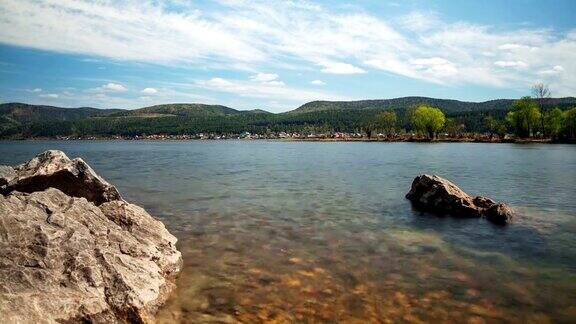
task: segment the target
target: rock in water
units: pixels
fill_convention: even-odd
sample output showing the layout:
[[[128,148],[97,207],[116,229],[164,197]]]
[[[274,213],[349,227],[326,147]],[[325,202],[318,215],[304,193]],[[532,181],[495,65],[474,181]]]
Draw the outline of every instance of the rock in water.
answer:
[[[20,166],[0,174],[0,178],[6,179],[0,198],[0,323],[77,322],[153,322],[155,313],[175,287],[174,280],[182,265],[181,255],[176,248],[176,238],[168,232],[162,223],[149,215],[144,209],[121,200],[116,188],[105,181],[80,159],[70,160],[60,151],[49,151]]]
[[[512,209],[503,203],[497,203],[488,198],[479,196],[474,198],[463,191],[453,183],[443,178],[436,175],[428,175],[424,174],[416,177],[413,182],[410,190],[406,196],[413,204],[417,208],[421,210],[442,214],[447,214],[458,217],[485,217],[492,222],[500,224],[506,224],[512,221],[513,215]]]
[[[494,223],[503,225],[512,222],[514,213],[510,207],[503,203],[497,203],[483,210],[483,214],[486,218]]]

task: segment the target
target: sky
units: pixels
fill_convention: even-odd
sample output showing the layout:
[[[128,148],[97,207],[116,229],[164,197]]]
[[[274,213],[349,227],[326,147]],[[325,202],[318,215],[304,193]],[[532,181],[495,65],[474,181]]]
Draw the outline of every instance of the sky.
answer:
[[[576,96],[576,1],[490,0],[403,0],[316,1],[282,0],[152,0],[107,1],[103,0],[0,0],[0,102],[20,102],[68,107],[126,108],[131,109],[165,103],[193,103],[220,104],[239,109],[262,109],[274,112],[288,111],[312,100],[352,100],[423,96],[471,101],[483,101],[500,98],[516,98],[530,94],[530,86],[537,82],[548,83],[554,97]]]

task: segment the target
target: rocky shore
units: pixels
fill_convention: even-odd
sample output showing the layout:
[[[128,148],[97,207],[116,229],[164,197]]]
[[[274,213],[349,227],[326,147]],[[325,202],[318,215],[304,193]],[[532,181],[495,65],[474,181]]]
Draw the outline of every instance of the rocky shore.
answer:
[[[117,189],[95,173],[81,158],[69,159],[62,151],[46,151],[24,164],[14,167],[0,166],[0,323],[113,322],[133,322],[148,323],[154,321],[154,315],[175,287],[174,281],[182,266],[181,254],[176,248],[176,238],[168,232],[162,223],[151,216],[143,209],[122,199]]]

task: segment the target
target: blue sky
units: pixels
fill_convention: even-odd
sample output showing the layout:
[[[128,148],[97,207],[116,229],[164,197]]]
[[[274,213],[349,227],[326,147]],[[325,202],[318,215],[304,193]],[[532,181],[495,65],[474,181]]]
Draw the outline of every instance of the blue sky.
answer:
[[[198,1],[170,0],[140,1],[45,0],[1,0],[0,8],[0,102],[21,102],[69,107],[89,106],[101,108],[137,108],[160,103],[187,102],[221,104],[240,109],[263,109],[276,112],[291,110],[311,100],[349,100],[419,95],[473,101],[518,97],[529,94],[530,84],[544,82],[550,85],[554,96],[576,96],[576,1],[543,1],[521,0],[495,1],[435,1],[427,0],[385,1],[370,0],[352,1],[271,1],[228,0]]]

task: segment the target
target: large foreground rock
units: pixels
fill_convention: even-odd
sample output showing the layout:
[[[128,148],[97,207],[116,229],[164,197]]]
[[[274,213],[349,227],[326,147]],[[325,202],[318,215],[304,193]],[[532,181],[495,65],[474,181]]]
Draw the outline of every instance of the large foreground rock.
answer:
[[[120,195],[116,188],[97,175],[82,159],[78,158],[71,160],[62,151],[51,150],[40,154],[31,160],[10,170],[12,168],[4,166],[0,171],[0,192],[4,194],[14,191],[26,192],[28,193],[40,191],[50,188],[57,188],[69,196],[78,197],[83,197],[97,205],[109,201],[121,199]]]
[[[511,208],[502,203],[497,203],[488,198],[479,196],[475,197],[470,196],[453,183],[443,178],[436,175],[428,175],[424,174],[416,177],[413,182],[410,190],[406,196],[413,204],[417,208],[421,210],[442,214],[447,214],[458,217],[485,217],[492,222],[500,224],[505,224],[511,222],[513,217],[513,212]]]
[[[181,267],[181,255],[176,249],[176,238],[168,232],[162,223],[149,215],[144,209],[121,200],[117,190],[98,176],[81,159],[69,160],[62,152],[50,151],[40,155],[28,163],[0,174],[5,179],[4,192],[0,197],[0,323],[79,322],[87,321],[104,323],[125,322],[153,322],[154,314],[174,287],[174,280]],[[74,188],[76,182],[80,189]]]

